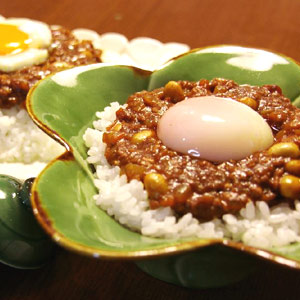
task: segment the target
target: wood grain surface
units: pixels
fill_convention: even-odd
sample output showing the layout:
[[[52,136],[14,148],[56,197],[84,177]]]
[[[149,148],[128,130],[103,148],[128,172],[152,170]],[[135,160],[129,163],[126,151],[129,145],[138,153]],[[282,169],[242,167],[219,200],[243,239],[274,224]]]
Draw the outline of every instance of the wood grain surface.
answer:
[[[193,48],[218,44],[235,44],[269,49],[286,55],[300,61],[300,0],[184,0],[160,0],[152,1],[130,0],[62,0],[58,1],[42,0],[0,0],[0,14],[6,17],[25,17],[40,20],[50,24],[58,24],[71,28],[87,28],[95,30],[99,33],[114,32],[122,33],[130,39],[141,36],[153,37],[163,42],[180,42],[188,44]],[[300,271],[296,271],[262,261],[261,268],[245,280],[237,284],[223,288],[202,290],[192,290],[171,285],[152,278],[140,271],[133,262],[94,260],[57,248],[54,258],[43,268],[35,270],[18,270],[0,264],[0,299],[31,299],[157,299],[300,299]]]

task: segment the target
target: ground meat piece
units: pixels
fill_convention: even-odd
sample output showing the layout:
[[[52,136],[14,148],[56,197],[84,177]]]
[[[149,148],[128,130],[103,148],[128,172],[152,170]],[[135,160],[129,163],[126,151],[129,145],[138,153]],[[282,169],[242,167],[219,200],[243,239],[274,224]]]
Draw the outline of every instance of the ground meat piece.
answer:
[[[74,37],[70,30],[62,27],[54,26],[51,28],[52,40],[49,50],[49,56],[46,62],[39,65],[29,66],[16,71],[7,73],[0,71],[0,108],[9,108],[13,106],[24,102],[30,88],[39,80],[50,74],[58,71],[76,66],[100,62],[101,51],[94,48],[90,41],[81,41],[81,42]]]
[[[292,174],[293,184],[291,194],[290,175],[289,170],[300,174],[300,161],[296,159],[299,155],[300,138],[300,110],[292,105],[289,99],[284,97],[279,87],[271,85],[267,85],[260,87],[245,85],[238,85],[233,80],[219,79],[205,80],[195,82],[181,81],[170,84],[150,92],[146,91],[139,92],[129,97],[126,108],[119,109],[116,114],[116,120],[103,135],[103,140],[107,145],[105,156],[111,165],[119,166],[129,179],[137,179],[143,181],[148,192],[151,209],[166,206],[172,207],[179,216],[189,212],[199,219],[206,220],[221,216],[227,213],[236,213],[250,201],[264,201],[271,205],[300,197],[300,180]],[[160,118],[166,110],[177,102],[187,98],[208,95],[230,98],[244,103],[254,109],[265,119],[272,129],[274,137],[274,143],[271,148],[264,151],[258,152],[238,161],[232,160],[220,163],[216,163],[182,154],[167,148],[158,138],[156,134],[157,125]]]

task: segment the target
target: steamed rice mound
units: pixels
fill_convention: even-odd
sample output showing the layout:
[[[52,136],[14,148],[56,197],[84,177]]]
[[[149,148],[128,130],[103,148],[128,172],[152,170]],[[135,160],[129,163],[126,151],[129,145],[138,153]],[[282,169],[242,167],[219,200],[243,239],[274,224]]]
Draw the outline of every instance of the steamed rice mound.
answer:
[[[27,164],[35,162],[47,162],[62,153],[64,149],[62,146],[49,137],[33,123],[25,109],[16,106],[9,109],[0,109],[0,163],[8,163],[21,162]]]
[[[246,244],[263,248],[268,248],[276,246],[281,246],[300,241],[300,202],[296,199],[294,210],[286,203],[270,207],[265,202],[259,201],[255,203],[250,202],[236,215],[227,214],[208,222],[201,222],[194,218],[190,212],[178,218],[170,206],[156,209],[150,209],[147,194],[142,182],[133,179],[128,183],[126,176],[120,174],[120,168],[109,165],[105,157],[106,144],[102,142],[102,137],[107,127],[113,123],[116,117],[116,112],[121,106],[115,102],[110,107],[106,107],[104,111],[95,113],[98,119],[93,124],[94,129],[88,128],[83,137],[88,149],[88,163],[93,164],[96,170],[94,183],[99,192],[95,197],[96,204],[123,225],[146,236],[175,239],[192,237],[207,238],[229,238],[235,241],[240,241]]]

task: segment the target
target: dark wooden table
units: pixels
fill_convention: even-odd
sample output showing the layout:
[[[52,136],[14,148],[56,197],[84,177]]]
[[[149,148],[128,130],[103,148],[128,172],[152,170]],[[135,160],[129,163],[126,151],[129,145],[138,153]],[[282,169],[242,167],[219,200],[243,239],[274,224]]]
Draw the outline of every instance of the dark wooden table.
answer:
[[[71,29],[80,27],[93,29],[100,33],[111,32],[120,32],[130,39],[140,36],[152,37],[164,42],[185,42],[193,48],[217,44],[236,44],[263,48],[282,53],[300,61],[300,0],[294,0],[184,0],[157,0],[153,1],[129,0],[62,0],[58,1],[42,0],[0,0],[0,13],[6,17],[26,17],[43,21],[50,24],[60,24]],[[252,299],[300,299],[300,272],[263,262],[260,270],[240,283],[224,288],[205,290],[191,290],[171,285],[152,278],[142,272],[132,262],[112,261],[98,261],[71,253],[58,247],[55,256],[44,268],[33,270],[18,270],[0,264],[0,299],[106,299]]]

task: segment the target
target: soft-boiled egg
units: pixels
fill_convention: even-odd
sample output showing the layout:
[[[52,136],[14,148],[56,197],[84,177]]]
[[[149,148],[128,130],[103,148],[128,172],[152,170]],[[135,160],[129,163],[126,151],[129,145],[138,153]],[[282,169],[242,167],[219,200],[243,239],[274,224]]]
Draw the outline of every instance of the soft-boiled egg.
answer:
[[[273,142],[273,136],[271,128],[263,118],[254,110],[248,106],[232,99],[212,96],[190,98],[177,103],[166,111],[159,121],[157,133],[162,142],[168,147],[178,152],[205,159],[214,162],[223,162],[231,159],[238,160],[246,157],[257,151],[261,151],[267,149]]]
[[[49,56],[47,48],[50,46],[52,37],[48,25],[41,22],[23,18],[0,18],[0,71],[7,72],[15,71],[23,67],[39,64],[44,62]]]

